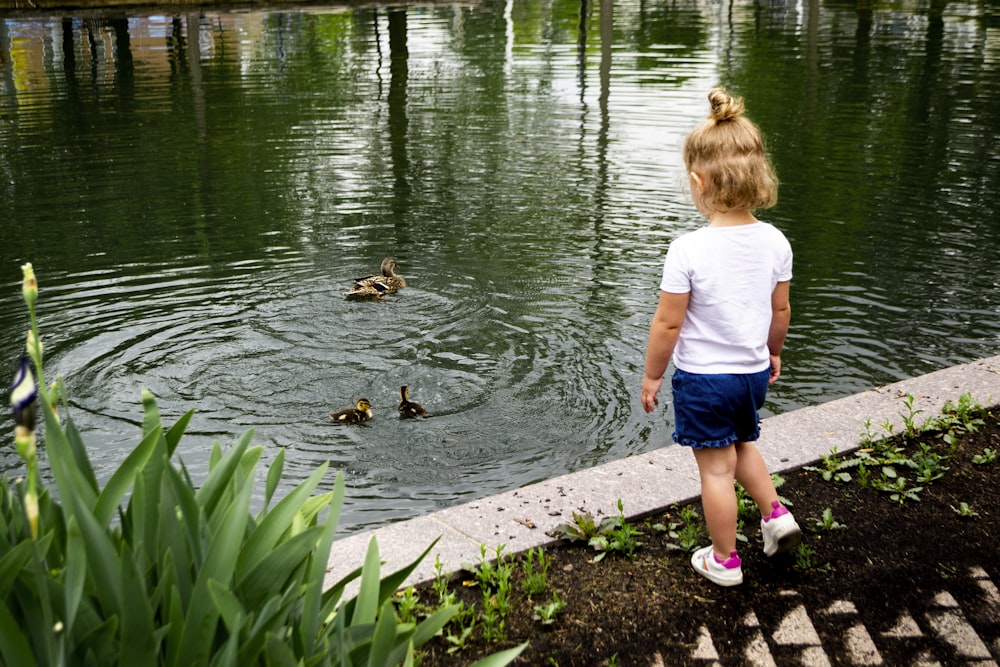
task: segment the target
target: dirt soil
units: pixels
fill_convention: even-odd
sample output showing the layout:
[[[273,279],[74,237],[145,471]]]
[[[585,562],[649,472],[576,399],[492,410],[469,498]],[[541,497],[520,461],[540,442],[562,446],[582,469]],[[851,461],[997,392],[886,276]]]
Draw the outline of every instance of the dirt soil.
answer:
[[[756,630],[739,621],[753,611],[763,628],[774,627],[788,611],[790,595],[807,608],[832,662],[850,665],[838,651],[845,628],[816,622],[817,612],[842,599],[854,602],[860,621],[874,637],[891,629],[905,609],[919,618],[943,589],[958,599],[976,600],[984,592],[969,576],[970,567],[983,567],[993,582],[1000,582],[1000,492],[1000,405],[982,411],[985,424],[972,433],[959,436],[954,452],[936,432],[894,439],[911,457],[924,443],[947,457],[945,474],[918,491],[918,499],[893,500],[889,492],[858,484],[855,468],[851,482],[825,481],[818,472],[803,469],[782,474],[785,482],[779,489],[804,531],[803,548],[768,560],[761,552],[759,524],[745,529],[749,542],[740,544],[745,583],[733,588],[718,587],[691,570],[690,553],[676,548],[677,540],[651,526],[682,523],[680,505],[632,524],[643,533],[641,546],[631,558],[614,551],[595,563],[596,551],[581,542],[560,541],[544,550],[552,559],[545,592],[530,599],[522,592],[523,566],[520,554],[513,559],[513,594],[502,641],[484,641],[481,619],[460,651],[444,637],[437,637],[420,651],[420,667],[469,665],[484,656],[529,641],[529,645],[513,665],[646,665],[659,653],[663,665],[710,664],[691,657],[703,627],[710,631],[721,665],[745,664],[745,648]],[[922,652],[930,651],[941,665],[968,663],[927,637],[878,645],[884,665],[912,664]],[[1000,609],[971,615],[968,620],[995,652],[1000,646]],[[483,595],[470,572],[449,584],[459,600],[482,611]],[[551,601],[553,592],[566,604],[549,626],[533,619],[535,607]],[[821,529],[817,524],[828,507],[840,528]],[[419,589],[421,603],[432,604],[438,598],[429,585]],[[972,463],[987,448],[999,454],[992,463]],[[777,664],[793,664],[793,656],[771,647]],[[910,487],[916,486],[913,471],[902,471]],[[975,515],[959,514],[964,502]],[[688,507],[698,511],[700,523],[700,502]]]

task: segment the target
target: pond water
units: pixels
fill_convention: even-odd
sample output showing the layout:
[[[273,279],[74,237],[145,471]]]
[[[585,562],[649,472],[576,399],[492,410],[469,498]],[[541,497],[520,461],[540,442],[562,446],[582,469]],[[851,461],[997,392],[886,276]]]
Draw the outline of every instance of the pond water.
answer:
[[[142,386],[155,393],[168,424],[192,407],[197,411],[178,453],[196,478],[204,473],[213,440],[227,445],[251,427],[268,463],[286,447],[286,485],[302,480],[322,461],[344,472],[349,487],[341,526],[348,531],[381,525],[670,444],[670,411],[645,416],[638,399],[646,334],[657,300],[662,261],[671,238],[703,224],[687,198],[679,149],[685,134],[707,114],[706,92],[720,82],[747,99],[748,113],[765,131],[782,184],[779,206],[761,216],[785,231],[795,249],[794,310],[782,381],[771,389],[766,414],[785,412],[1000,351],[1000,143],[1000,22],[983,2],[766,2],[493,0],[482,3],[381,8],[325,8],[124,16],[7,14],[0,20],[0,350],[12,376],[28,324],[19,293],[20,263],[33,261],[41,284],[40,316],[50,376],[65,375],[74,417],[104,477],[139,440]],[[380,303],[346,302],[341,293],[391,255],[410,286]],[[332,425],[326,414],[363,396],[374,403],[375,419],[360,429]],[[435,416],[422,422],[396,419],[398,389],[403,383]],[[2,448],[0,467],[13,476],[21,469],[11,446]]]

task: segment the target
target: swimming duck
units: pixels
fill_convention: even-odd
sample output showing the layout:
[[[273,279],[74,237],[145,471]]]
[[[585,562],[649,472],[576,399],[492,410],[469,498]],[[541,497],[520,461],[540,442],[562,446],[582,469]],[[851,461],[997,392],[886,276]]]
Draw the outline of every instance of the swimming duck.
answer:
[[[380,299],[386,294],[390,294],[407,285],[403,277],[395,273],[397,266],[396,262],[391,258],[385,258],[381,264],[381,274],[375,274],[355,279],[355,283],[352,289],[344,293],[345,296],[358,298],[373,297]]]
[[[400,395],[399,412],[401,418],[425,417],[430,416],[428,411],[420,404],[409,400],[409,391],[406,385],[400,387]]]
[[[370,420],[373,415],[372,407],[368,399],[364,398],[359,398],[356,403],[355,407],[342,410],[335,412],[331,412],[329,416],[335,422],[345,424],[358,424]]]

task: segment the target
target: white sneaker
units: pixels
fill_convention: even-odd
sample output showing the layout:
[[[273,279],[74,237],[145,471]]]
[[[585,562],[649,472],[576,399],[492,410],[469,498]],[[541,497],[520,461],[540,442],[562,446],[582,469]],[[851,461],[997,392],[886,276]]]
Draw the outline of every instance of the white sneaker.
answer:
[[[779,553],[783,553],[791,550],[798,546],[801,541],[802,533],[793,516],[779,501],[775,500],[772,504],[771,516],[761,519],[761,528],[764,544],[763,550],[765,555],[769,557]]]
[[[697,572],[720,586],[733,586],[741,584],[743,580],[741,561],[735,550],[731,552],[730,558],[720,563],[714,553],[714,548],[711,544],[694,552],[691,559],[691,564]]]

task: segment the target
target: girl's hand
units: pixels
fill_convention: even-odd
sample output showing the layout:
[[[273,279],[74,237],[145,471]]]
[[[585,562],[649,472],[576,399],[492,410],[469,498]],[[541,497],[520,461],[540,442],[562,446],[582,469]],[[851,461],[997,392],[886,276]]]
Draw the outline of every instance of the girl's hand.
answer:
[[[653,412],[658,401],[657,395],[663,381],[662,377],[654,379],[644,376],[642,381],[641,400],[644,409],[647,414]]]
[[[779,379],[781,368],[781,360],[780,355],[772,355],[770,357],[770,371],[769,384],[772,384]]]

